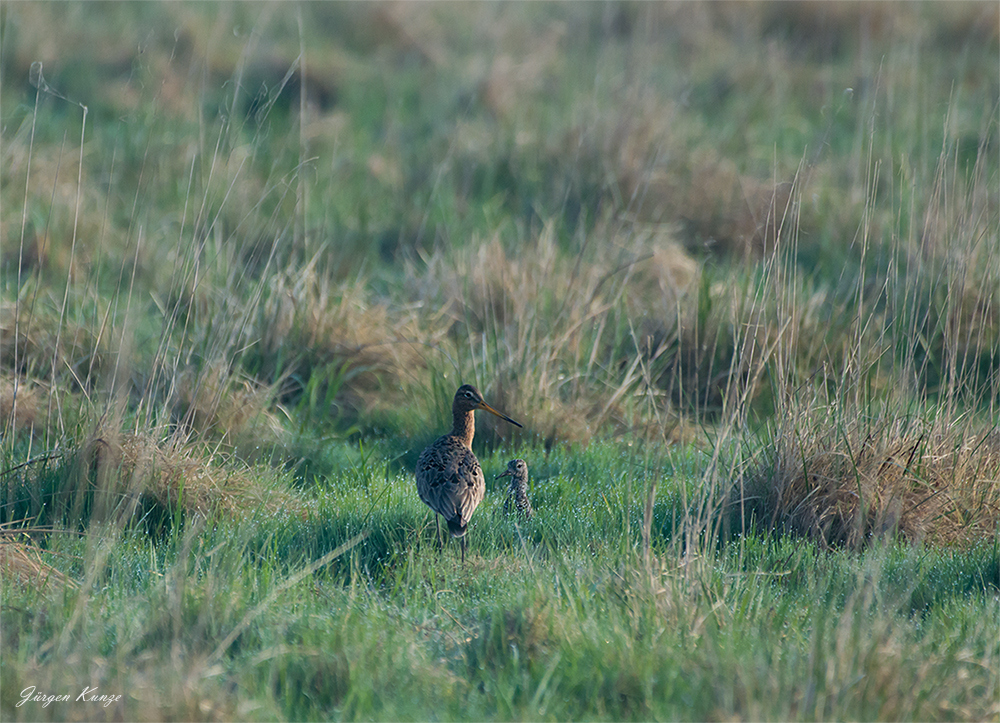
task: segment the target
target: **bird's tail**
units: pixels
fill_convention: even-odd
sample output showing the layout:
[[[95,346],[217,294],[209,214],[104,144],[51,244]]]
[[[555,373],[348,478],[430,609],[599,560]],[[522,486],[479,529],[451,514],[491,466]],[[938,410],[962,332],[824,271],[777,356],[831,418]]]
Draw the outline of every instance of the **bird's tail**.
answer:
[[[446,521],[450,535],[457,538],[463,537],[467,531],[467,524],[462,524],[460,515]]]

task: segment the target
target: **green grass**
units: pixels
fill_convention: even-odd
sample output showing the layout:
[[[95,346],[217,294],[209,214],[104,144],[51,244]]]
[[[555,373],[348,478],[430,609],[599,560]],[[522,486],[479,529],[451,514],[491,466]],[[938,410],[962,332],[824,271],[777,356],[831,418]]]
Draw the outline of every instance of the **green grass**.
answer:
[[[417,4],[0,3],[0,714],[5,720],[512,719],[984,720],[1000,716],[1000,233],[997,9],[990,3]],[[467,381],[525,429],[480,418],[475,443],[489,491],[472,521],[466,566],[451,539],[439,551],[433,518],[416,494],[412,471],[420,450],[447,429],[451,395]],[[502,515],[504,485],[492,482],[512,456],[528,460],[533,519],[517,522]],[[17,703],[31,685],[39,695],[77,695],[87,685],[119,700]]]
[[[467,565],[461,567],[454,542],[438,552],[427,512],[414,496],[410,476],[380,453],[309,495],[308,513],[253,511],[213,524],[191,521],[159,543],[137,528],[83,539],[56,537],[46,558],[84,582],[80,590],[4,586],[5,663],[4,710],[16,718],[143,717],[154,708],[162,718],[475,718],[708,719],[737,711],[750,718],[952,719],[992,716],[1000,645],[993,633],[1000,622],[998,548],[985,546],[960,553],[893,545],[854,556],[820,552],[795,540],[748,536],[712,550],[683,554],[660,523],[683,512],[679,503],[691,460],[659,459],[646,471],[661,476],[650,562],[643,563],[641,517],[622,524],[630,455],[617,445],[593,445],[583,457],[554,456],[534,474],[536,518],[516,526],[492,494],[476,515]],[[54,694],[90,685],[126,696],[106,711],[64,704],[16,708],[17,693],[29,685]],[[368,535],[353,548],[288,587],[293,574],[363,531]],[[505,454],[484,461],[490,476],[500,471]],[[55,661],[87,658],[86,669]]]

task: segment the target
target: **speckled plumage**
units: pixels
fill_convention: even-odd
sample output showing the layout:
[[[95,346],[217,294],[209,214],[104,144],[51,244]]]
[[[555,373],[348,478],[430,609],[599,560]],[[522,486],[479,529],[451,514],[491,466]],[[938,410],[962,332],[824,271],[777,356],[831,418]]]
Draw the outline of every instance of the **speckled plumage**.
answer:
[[[453,429],[424,449],[417,461],[416,474],[417,489],[421,500],[435,512],[445,518],[450,534],[461,539],[462,559],[464,564],[465,536],[470,518],[485,496],[485,481],[480,464],[471,449],[475,429],[474,410],[483,409],[519,427],[520,424],[486,404],[478,390],[470,385],[463,385],[456,392],[452,405]]]
[[[504,506],[505,513],[509,515],[516,512],[525,519],[530,519],[533,513],[528,494],[528,471],[526,462],[522,459],[513,459],[508,462],[506,471],[497,476],[497,479],[506,476],[510,476],[511,480]]]

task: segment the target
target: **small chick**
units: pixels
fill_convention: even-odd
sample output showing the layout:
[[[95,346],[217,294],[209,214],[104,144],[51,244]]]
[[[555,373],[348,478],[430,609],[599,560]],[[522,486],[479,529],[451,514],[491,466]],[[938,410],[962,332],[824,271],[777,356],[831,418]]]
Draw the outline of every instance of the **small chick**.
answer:
[[[506,471],[497,476],[497,479],[506,476],[511,476],[510,485],[504,507],[505,513],[509,515],[516,511],[525,519],[530,519],[533,513],[528,494],[528,472],[526,462],[522,459],[513,459],[508,462]]]

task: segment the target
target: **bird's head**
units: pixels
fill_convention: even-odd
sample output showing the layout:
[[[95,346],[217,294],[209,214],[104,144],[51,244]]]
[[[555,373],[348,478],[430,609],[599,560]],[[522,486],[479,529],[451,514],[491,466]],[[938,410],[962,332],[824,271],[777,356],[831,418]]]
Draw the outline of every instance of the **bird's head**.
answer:
[[[513,459],[508,462],[506,470],[496,477],[497,480],[502,477],[509,476],[515,479],[526,478],[527,476],[527,463],[522,459]]]
[[[465,413],[480,409],[487,411],[504,420],[518,427],[523,426],[509,417],[493,408],[486,403],[478,389],[472,385],[464,384],[456,392],[453,402],[453,412],[458,413]]]

